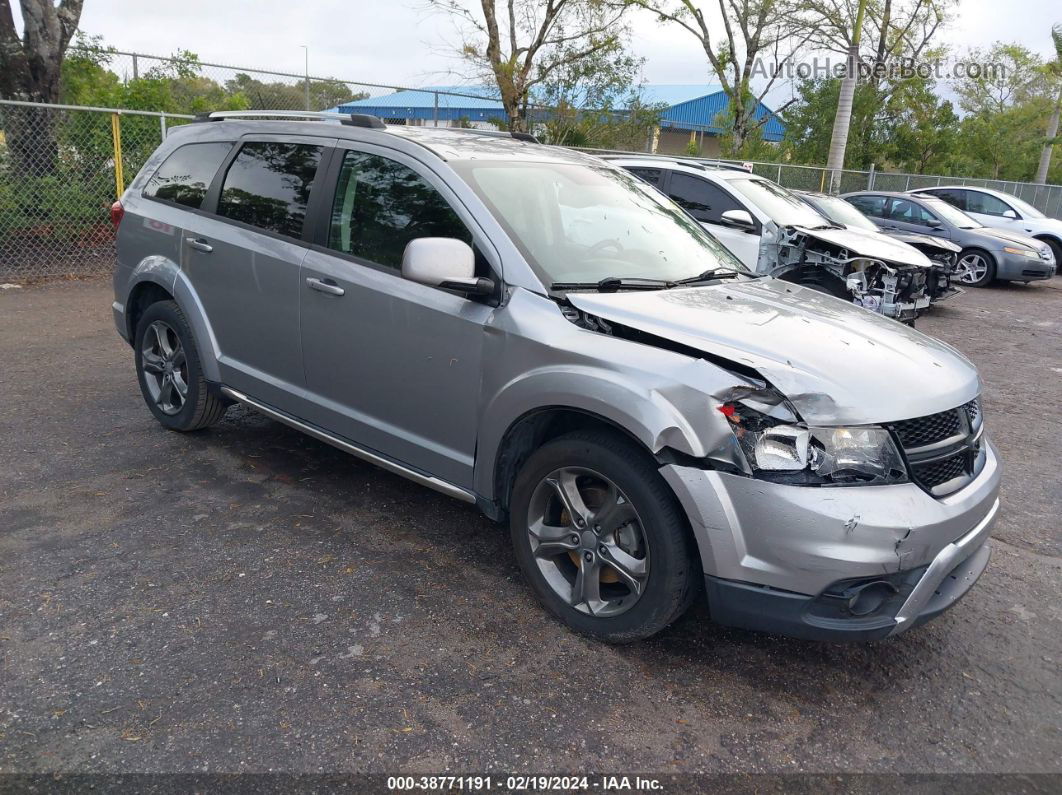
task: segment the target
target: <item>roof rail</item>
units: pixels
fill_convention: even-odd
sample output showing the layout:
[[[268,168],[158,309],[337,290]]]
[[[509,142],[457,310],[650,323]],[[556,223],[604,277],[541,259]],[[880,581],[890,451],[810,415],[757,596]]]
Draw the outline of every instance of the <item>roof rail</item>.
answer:
[[[529,143],[541,144],[541,142],[537,137],[529,133],[523,132],[512,132],[497,130],[488,130],[469,128],[463,128],[451,127],[449,128],[442,128],[450,131],[489,137],[497,137],[510,138]]]
[[[229,119],[253,119],[257,118],[272,119],[307,119],[312,120],[335,121],[351,126],[379,129],[383,129],[387,126],[378,117],[366,114],[343,114],[335,112],[321,112],[290,110],[233,110],[207,112],[196,114],[195,122],[218,121]]]

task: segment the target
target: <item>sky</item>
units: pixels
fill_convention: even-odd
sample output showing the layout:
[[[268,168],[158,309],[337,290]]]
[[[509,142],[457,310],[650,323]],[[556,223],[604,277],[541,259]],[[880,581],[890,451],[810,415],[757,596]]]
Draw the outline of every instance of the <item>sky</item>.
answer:
[[[424,0],[202,0],[85,0],[80,29],[103,37],[106,44],[121,49],[165,56],[183,48],[197,53],[202,61],[303,73],[305,52],[300,45],[308,45],[310,74],[404,86],[466,83],[467,69],[452,55],[459,38],[447,16],[428,11]],[[1062,20],[1062,10],[1056,0],[1008,0],[1005,5],[991,0],[960,0],[958,17],[942,38],[959,50],[990,46],[994,41],[1019,42],[1048,58],[1053,54],[1050,36],[1051,25]],[[644,13],[631,19],[636,33],[632,46],[636,54],[645,58],[643,80],[656,83],[715,83],[699,45],[691,33],[660,25]],[[779,105],[792,95],[789,85],[777,85],[768,97],[769,104]]]

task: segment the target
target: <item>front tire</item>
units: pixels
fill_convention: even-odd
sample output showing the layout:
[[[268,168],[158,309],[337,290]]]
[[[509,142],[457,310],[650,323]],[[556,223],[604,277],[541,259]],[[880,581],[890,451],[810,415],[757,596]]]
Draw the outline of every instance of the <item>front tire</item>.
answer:
[[[648,454],[620,435],[609,431],[577,431],[546,443],[529,457],[515,480],[510,508],[510,529],[517,561],[540,603],[568,626],[583,634],[611,643],[628,643],[652,636],[677,619],[690,605],[701,587],[702,574],[684,513]]]
[[[135,365],[142,394],[149,409],[158,421],[168,429],[185,432],[201,429],[220,421],[228,405],[211,391],[203,376],[200,360],[189,325],[183,313],[174,301],[160,301],[149,306],[138,322],[134,340]]]
[[[1047,238],[1041,238],[1042,242],[1046,243],[1052,251],[1055,260],[1056,274],[1062,275],[1062,243],[1056,240]]]
[[[978,249],[968,249],[962,251],[959,256],[955,272],[961,284],[972,287],[983,287],[993,281],[996,275],[996,262],[988,252]]]

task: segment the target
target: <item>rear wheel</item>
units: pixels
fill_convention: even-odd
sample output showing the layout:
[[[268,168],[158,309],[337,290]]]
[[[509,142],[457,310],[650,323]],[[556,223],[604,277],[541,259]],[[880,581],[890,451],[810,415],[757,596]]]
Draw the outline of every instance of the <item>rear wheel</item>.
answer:
[[[973,287],[983,287],[992,281],[996,274],[996,267],[994,259],[985,251],[978,249],[970,249],[960,252],[955,273],[960,283]]]
[[[224,414],[228,404],[212,393],[202,374],[199,357],[189,325],[177,304],[172,301],[160,301],[148,307],[139,320],[134,340],[134,353],[138,379],[144,399],[155,418],[167,428],[180,431],[194,431],[216,423]]]
[[[568,626],[584,634],[613,643],[632,642],[655,634],[681,615],[699,591],[701,574],[684,514],[652,461],[643,451],[616,433],[579,431],[551,441],[532,454],[517,476],[511,503],[511,534],[518,562],[540,602]]]

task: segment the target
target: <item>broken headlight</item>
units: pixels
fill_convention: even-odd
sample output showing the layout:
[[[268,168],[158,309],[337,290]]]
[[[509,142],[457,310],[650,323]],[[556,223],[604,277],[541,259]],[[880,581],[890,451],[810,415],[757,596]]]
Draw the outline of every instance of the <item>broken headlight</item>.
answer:
[[[906,482],[908,478],[902,459],[889,432],[878,426],[826,427],[808,427],[795,423],[796,417],[788,412],[779,412],[775,406],[769,414],[752,407],[745,401],[725,404],[719,408],[727,418],[753,475],[764,479],[800,485],[872,485]]]

